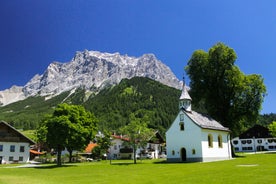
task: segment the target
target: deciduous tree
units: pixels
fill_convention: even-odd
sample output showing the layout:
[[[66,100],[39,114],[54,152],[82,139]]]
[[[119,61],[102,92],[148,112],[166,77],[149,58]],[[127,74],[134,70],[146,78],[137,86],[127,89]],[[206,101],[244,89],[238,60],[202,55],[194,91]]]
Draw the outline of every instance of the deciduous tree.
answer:
[[[61,151],[66,148],[69,152],[70,156],[69,159],[71,162],[72,154],[72,150],[81,150],[85,148],[89,142],[95,135],[97,128],[97,120],[92,113],[88,112],[81,106],[76,105],[60,104],[54,111],[52,115],[47,118],[46,119],[43,124],[38,131],[40,140],[45,140],[49,147],[54,148],[57,152],[57,163],[60,167],[61,163]]]
[[[227,46],[222,43],[218,43],[207,52],[200,50],[195,51],[189,61],[185,69],[191,81],[190,84],[191,89],[190,93],[193,99],[193,104],[201,109],[205,109],[213,118],[221,122],[225,126],[229,127],[235,135],[239,134],[242,130],[251,124],[256,123],[266,91],[262,76],[256,74],[246,75],[234,64],[237,57],[233,49]]]
[[[96,158],[102,158],[103,155],[107,155],[107,152],[111,145],[111,136],[110,132],[109,132],[105,130],[104,129],[103,134],[98,134],[100,135],[96,136],[95,141],[97,144],[97,145],[92,151],[92,156]]]
[[[136,155],[137,148],[142,147],[144,147],[152,136],[154,135],[154,131],[151,129],[147,127],[147,117],[138,118],[132,113],[130,116],[130,123],[121,129],[122,134],[126,136],[124,137],[129,140],[128,141],[127,143],[133,148],[134,162],[135,165],[137,160]]]
[[[275,137],[276,137],[276,121],[273,122],[268,126],[269,130],[270,131],[272,136]]]

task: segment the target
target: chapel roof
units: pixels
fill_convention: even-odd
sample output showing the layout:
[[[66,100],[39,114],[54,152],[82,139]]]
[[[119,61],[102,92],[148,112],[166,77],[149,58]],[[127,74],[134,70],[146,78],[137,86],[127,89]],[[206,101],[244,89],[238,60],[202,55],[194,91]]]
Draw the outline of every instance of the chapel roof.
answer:
[[[203,114],[193,111],[188,112],[184,110],[183,110],[194,122],[195,123],[202,128],[207,129],[219,130],[226,131],[230,131],[229,128],[227,128],[223,126],[218,122],[209,116],[205,114]]]

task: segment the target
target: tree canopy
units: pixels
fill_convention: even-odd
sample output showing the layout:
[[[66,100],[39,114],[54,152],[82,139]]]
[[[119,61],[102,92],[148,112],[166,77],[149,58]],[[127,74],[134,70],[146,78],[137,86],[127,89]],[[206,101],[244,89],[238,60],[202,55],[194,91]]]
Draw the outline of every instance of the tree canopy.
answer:
[[[273,137],[276,137],[276,121],[272,122],[268,127],[270,132]]]
[[[84,149],[87,145],[94,137],[97,130],[97,120],[92,113],[88,112],[81,106],[75,105],[61,104],[54,110],[53,114],[46,118],[46,119],[38,131],[38,136],[41,141],[45,141],[49,146],[50,148],[54,148],[57,152],[57,164],[61,166],[61,151],[66,148],[70,154],[70,162],[71,160],[73,150],[80,150]]]
[[[101,159],[105,154],[105,158],[107,156],[108,150],[112,144],[111,139],[111,133],[109,131],[105,130],[104,130],[102,135],[102,133],[97,136],[96,137],[94,140],[97,144],[97,145],[92,151],[92,157],[95,159]]]
[[[134,164],[136,164],[136,152],[137,148],[146,146],[146,145],[149,140],[154,134],[154,130],[147,127],[148,122],[147,124],[148,119],[146,116],[141,118],[137,118],[133,113],[130,116],[130,123],[127,125],[121,128],[121,132],[128,140],[128,142],[133,149],[134,159]]]
[[[237,57],[235,51],[231,48],[222,43],[218,43],[211,48],[210,48],[208,52],[202,50],[198,50],[193,53],[185,69],[190,79],[190,88],[191,86],[190,94],[193,100],[193,104],[201,110],[206,112],[225,126],[230,128],[235,135],[239,134],[239,133],[251,124],[256,123],[266,91],[262,76],[257,74],[246,75],[234,64]]]

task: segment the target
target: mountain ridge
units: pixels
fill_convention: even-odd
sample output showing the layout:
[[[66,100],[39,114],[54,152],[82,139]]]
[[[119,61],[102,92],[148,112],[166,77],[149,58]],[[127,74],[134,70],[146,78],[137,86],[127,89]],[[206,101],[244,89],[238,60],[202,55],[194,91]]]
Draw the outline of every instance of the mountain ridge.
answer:
[[[113,53],[105,53],[97,51],[91,51],[86,50],[82,51],[77,51],[71,61],[63,63],[57,61],[50,63],[42,75],[37,74],[28,82],[23,86],[14,86],[7,90],[0,91],[0,104],[2,106],[21,100],[23,100],[31,96],[47,96],[50,98],[63,92],[76,89],[83,86],[88,91],[98,91],[102,89],[107,85],[114,85],[119,83],[122,79],[127,78],[129,79],[136,76],[149,78],[160,82],[171,87],[179,89],[181,88],[181,81],[178,80],[169,67],[157,59],[154,54],[145,54],[139,57],[132,57],[125,55],[121,55],[117,52]]]

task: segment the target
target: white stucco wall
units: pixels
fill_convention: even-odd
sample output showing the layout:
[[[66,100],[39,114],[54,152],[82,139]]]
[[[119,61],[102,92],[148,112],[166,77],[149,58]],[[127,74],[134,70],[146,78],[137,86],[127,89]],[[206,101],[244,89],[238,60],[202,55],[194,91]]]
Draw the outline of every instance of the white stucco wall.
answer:
[[[167,157],[167,161],[182,161],[181,154],[181,149],[184,148],[186,149],[186,155],[187,161],[209,161],[231,159],[231,148],[229,134],[228,132],[217,130],[203,129],[196,124],[182,111],[180,111],[173,123],[166,133]],[[208,136],[210,133],[213,137],[213,147],[209,149],[208,142]],[[222,139],[222,147],[219,147],[218,142],[218,136],[221,135]],[[180,122],[184,122],[184,131],[180,131]],[[181,116],[183,116],[185,120],[181,120]]]
[[[29,143],[7,142],[0,142],[0,145],[3,145],[3,149],[4,150],[0,151],[0,157],[2,157],[2,163],[13,163],[15,161],[21,163],[27,162],[29,161],[30,151],[29,153],[30,147]],[[14,152],[10,152],[10,146],[13,145],[15,146],[15,148]],[[24,152],[20,152],[20,146],[24,146]],[[13,157],[13,161],[9,161],[9,157]],[[20,156],[21,157],[23,157],[23,161],[19,161]]]
[[[186,149],[186,155],[187,159],[190,158],[197,158],[202,157],[201,142],[201,128],[192,122],[190,118],[184,113],[180,111],[173,123],[166,133],[167,156],[167,159],[170,160],[181,161],[181,149],[184,148]],[[180,131],[180,122],[184,122],[184,131]],[[180,120],[181,116],[183,116],[185,120]],[[173,152],[174,150],[175,154],[173,156]],[[193,150],[195,151],[193,155]]]
[[[264,151],[275,151],[276,149],[276,138],[255,138],[239,139],[239,137],[236,137],[232,139],[232,141],[233,145],[236,152],[247,152]]]
[[[203,161],[210,161],[219,160],[230,159],[231,157],[231,149],[229,133],[224,131],[212,130],[206,129],[202,129],[201,137],[202,143],[202,148],[203,152],[202,157],[203,155]],[[212,135],[213,139],[213,147],[209,147],[208,142],[208,135]],[[219,145],[218,138],[220,134],[222,138],[222,147],[219,147]]]
[[[112,159],[116,159],[121,157],[120,153],[120,149],[122,148],[123,141],[120,139],[113,139],[111,145],[109,149],[110,155]]]

